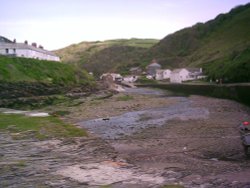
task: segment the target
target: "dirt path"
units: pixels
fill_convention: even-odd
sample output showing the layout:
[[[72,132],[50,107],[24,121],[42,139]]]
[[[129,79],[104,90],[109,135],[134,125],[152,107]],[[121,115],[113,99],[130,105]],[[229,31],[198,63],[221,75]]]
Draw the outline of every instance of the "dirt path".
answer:
[[[139,90],[134,92],[119,94],[109,98],[99,99],[99,97],[84,99],[79,105],[73,106],[58,105],[44,109],[46,111],[64,110],[70,113],[63,118],[67,122],[74,123],[91,130],[89,138],[81,138],[39,141],[31,139],[23,140],[13,140],[8,133],[0,133],[0,187],[101,187],[105,185],[112,188],[139,187],[158,187],[169,184],[178,184],[187,187],[250,187],[250,161],[245,159],[237,127],[239,122],[250,119],[250,109],[233,101],[196,96],[192,96],[188,98],[178,97],[163,97],[163,92],[148,90],[144,96]],[[128,112],[133,113],[130,120],[118,121],[116,117],[123,117]],[[120,130],[112,133],[116,137],[106,137],[107,133],[113,130]],[[98,129],[98,126],[111,126],[106,129]],[[130,127],[129,132],[126,128],[128,123]],[[92,126],[87,125],[87,122],[92,122]],[[115,118],[116,124],[111,124]],[[99,121],[105,124],[97,125]],[[130,116],[125,116],[128,120]],[[136,121],[131,122],[131,118]]]

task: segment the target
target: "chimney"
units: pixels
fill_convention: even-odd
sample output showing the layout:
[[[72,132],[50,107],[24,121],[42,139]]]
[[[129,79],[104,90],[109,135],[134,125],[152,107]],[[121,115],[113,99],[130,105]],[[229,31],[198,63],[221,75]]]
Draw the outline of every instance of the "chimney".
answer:
[[[34,47],[37,47],[37,44],[36,43],[32,43],[33,48]]]
[[[28,45],[28,41],[26,40],[25,39],[24,44]]]
[[[43,49],[45,48],[41,45],[39,45],[40,50],[41,49]]]
[[[15,40],[14,38],[13,43],[16,43],[16,39]]]

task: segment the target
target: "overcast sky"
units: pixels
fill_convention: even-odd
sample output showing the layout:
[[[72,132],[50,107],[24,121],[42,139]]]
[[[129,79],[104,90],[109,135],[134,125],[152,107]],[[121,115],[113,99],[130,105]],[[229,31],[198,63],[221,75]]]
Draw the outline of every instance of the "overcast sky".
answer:
[[[92,41],[123,38],[152,38],[161,39],[167,35],[185,27],[191,26],[198,22],[204,22],[212,19],[219,14],[228,12],[232,8],[238,5],[246,4],[249,0],[153,0],[0,0],[0,35],[4,36],[12,40],[16,38],[17,42],[24,42],[25,39],[30,42],[36,42],[42,45],[47,49],[52,50],[62,48],[74,43],[78,43],[84,41]]]

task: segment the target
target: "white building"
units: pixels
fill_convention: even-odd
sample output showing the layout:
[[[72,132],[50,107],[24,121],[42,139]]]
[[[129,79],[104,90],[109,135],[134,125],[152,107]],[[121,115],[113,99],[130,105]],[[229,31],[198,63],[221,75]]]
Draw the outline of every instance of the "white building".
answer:
[[[106,79],[107,76],[112,78],[113,81],[122,81],[123,79],[123,78],[120,74],[114,73],[105,73],[101,75],[100,78],[101,80]]]
[[[165,80],[170,78],[170,75],[172,71],[169,69],[157,69],[156,71],[156,75],[155,79],[158,80]]]
[[[194,80],[199,79],[199,78],[202,74],[202,69],[200,68],[183,68],[179,69],[175,69],[171,72],[170,77],[170,82],[173,83],[182,83],[183,81]]]
[[[139,76],[127,76],[123,78],[123,81],[129,83],[133,83],[137,81],[138,77]]]
[[[44,50],[42,46],[38,46],[38,48],[36,43],[32,43],[32,45],[28,45],[28,43],[26,40],[25,43],[16,43],[16,41],[11,41],[8,39],[4,37],[0,36],[0,54],[10,56],[19,57],[32,58],[41,60],[60,61],[60,58],[50,51]]]

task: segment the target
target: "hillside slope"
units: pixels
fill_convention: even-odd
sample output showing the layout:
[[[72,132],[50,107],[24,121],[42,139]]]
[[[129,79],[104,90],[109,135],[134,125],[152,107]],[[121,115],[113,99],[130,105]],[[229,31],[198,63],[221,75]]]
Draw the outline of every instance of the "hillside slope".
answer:
[[[0,82],[10,82],[14,83],[19,82],[40,82],[50,84],[70,85],[79,84],[88,84],[91,82],[91,78],[85,70],[79,70],[75,67],[71,65],[64,64],[52,61],[43,61],[34,59],[22,58],[12,57],[0,56]]]
[[[189,28],[186,28],[175,33],[167,36],[156,45],[149,50],[145,56],[144,61],[150,62],[151,58],[155,58],[165,67],[175,68],[178,67],[203,67],[207,74],[212,78],[223,78],[227,81],[232,82],[250,81],[250,12],[250,2],[244,6],[239,6],[233,9],[228,14],[220,14],[213,20],[204,23],[199,23]]]
[[[89,71],[93,72],[98,75],[104,72],[110,71],[114,71],[123,69],[133,63],[138,61],[139,57],[147,51],[147,50],[158,42],[158,40],[152,39],[138,39],[134,38],[132,39],[123,39],[102,41],[90,42],[83,42],[69,46],[65,48],[55,51],[56,54],[60,56],[61,60],[65,63],[70,64],[75,64],[85,68]]]

